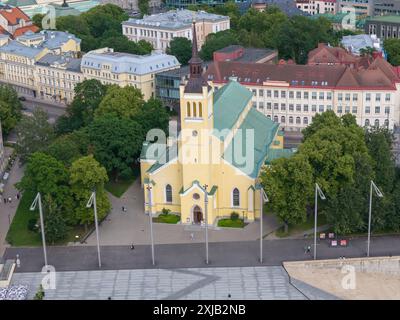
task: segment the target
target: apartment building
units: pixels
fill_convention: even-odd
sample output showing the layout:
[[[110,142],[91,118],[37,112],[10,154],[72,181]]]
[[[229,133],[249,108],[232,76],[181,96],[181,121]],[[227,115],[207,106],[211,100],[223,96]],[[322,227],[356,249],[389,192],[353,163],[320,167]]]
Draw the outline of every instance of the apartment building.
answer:
[[[7,44],[0,47],[0,82],[11,84],[16,89],[18,93],[23,94],[31,95],[35,97],[37,96],[37,92],[35,82],[35,63],[50,51],[44,47],[28,47],[15,40],[12,40]]]
[[[374,15],[400,15],[400,1],[398,0],[375,0],[374,3]]]
[[[57,55],[50,53],[48,53],[36,62],[36,70],[35,77],[38,94],[38,98],[54,102],[58,102],[66,104],[71,102],[74,97],[74,88],[78,83],[83,81],[83,75],[80,70],[81,63],[81,59],[74,58],[68,55]]]
[[[374,7],[373,8],[374,2],[374,0],[338,0],[338,8],[339,12],[350,13],[348,12],[353,12],[358,16],[369,16],[373,15]]]
[[[306,65],[284,64],[275,65],[263,64],[253,64],[237,62],[214,62],[208,69],[206,73],[207,79],[212,82],[216,90],[231,80],[237,81],[253,92],[252,105],[275,122],[279,122],[282,128],[289,131],[298,131],[310,124],[316,114],[332,109],[339,116],[349,113],[353,114],[360,126],[386,126],[390,128],[399,123],[400,117],[399,109],[400,97],[400,78],[391,65],[378,56],[370,65],[358,68],[352,68],[345,65]]]
[[[43,30],[38,33],[34,33],[31,31],[26,32],[25,34],[16,38],[16,40],[26,46],[30,46],[43,47],[47,48],[51,53],[59,55],[65,53],[71,54],[76,57],[78,56],[81,50],[81,40],[74,35],[67,32],[59,31],[47,30]]]
[[[371,35],[375,35],[381,39],[396,38],[400,38],[400,16],[396,15],[389,16],[377,16],[366,19],[365,26],[365,33]]]
[[[1,4],[0,7],[0,33],[5,34],[11,37],[11,38],[15,38],[29,31],[36,32],[40,29],[33,24],[29,17],[19,8]]]
[[[307,13],[311,15],[319,14],[323,14],[327,13],[332,14],[336,14],[338,11],[339,6],[337,0],[296,0],[296,6],[302,11]]]
[[[162,50],[164,53],[169,46],[171,40],[176,37],[184,37],[190,40],[193,38],[192,25],[194,19],[196,22],[196,29],[197,41],[200,49],[203,44],[208,34],[230,29],[230,17],[208,13],[204,11],[192,11],[184,9],[178,9],[162,13],[146,16],[142,19],[130,19],[122,23],[122,28],[123,34],[133,41],[137,42],[141,40],[145,40],[151,43],[156,50]]]
[[[81,71],[85,79],[96,79],[100,81],[104,84],[115,84],[123,87],[129,85],[141,90],[146,100],[154,96],[155,88],[155,74],[161,72],[181,67],[178,61],[174,56],[159,52],[154,52],[148,55],[143,56],[124,53],[115,52],[110,48],[103,48],[91,51],[84,55],[81,62]]]

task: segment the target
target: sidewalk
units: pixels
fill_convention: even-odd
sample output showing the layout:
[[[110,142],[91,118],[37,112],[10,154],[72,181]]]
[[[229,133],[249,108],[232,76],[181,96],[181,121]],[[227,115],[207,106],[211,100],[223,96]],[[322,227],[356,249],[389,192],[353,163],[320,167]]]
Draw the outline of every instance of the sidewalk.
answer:
[[[10,225],[17,209],[19,202],[15,197],[18,192],[15,187],[14,184],[20,181],[23,175],[23,168],[19,168],[18,160],[16,160],[12,168],[11,167],[10,175],[6,184],[3,195],[1,199],[0,208],[0,258],[3,254],[8,245],[5,241],[6,236]],[[3,198],[11,197],[13,202],[4,204]]]

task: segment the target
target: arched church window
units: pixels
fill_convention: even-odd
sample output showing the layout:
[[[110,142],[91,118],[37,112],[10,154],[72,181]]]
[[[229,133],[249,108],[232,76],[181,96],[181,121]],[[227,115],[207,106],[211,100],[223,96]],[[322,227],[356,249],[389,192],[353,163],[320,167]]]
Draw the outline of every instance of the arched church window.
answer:
[[[193,102],[193,117],[197,117],[197,106],[195,102]]]
[[[171,203],[172,201],[172,188],[170,184],[167,184],[165,188],[165,190],[166,202],[167,202]]]
[[[187,104],[187,117],[191,117],[190,103],[188,101]]]
[[[239,188],[234,188],[232,194],[232,200],[233,200],[232,202],[233,206],[237,207],[240,206],[240,193],[238,189]]]
[[[199,117],[202,117],[202,104],[203,103],[199,102]]]

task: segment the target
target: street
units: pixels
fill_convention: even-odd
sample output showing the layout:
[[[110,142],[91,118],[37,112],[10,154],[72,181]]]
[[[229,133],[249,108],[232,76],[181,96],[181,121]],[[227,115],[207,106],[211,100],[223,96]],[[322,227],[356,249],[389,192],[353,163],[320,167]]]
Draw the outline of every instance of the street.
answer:
[[[159,268],[169,269],[176,268],[223,267],[243,267],[260,266],[259,257],[259,241],[244,241],[240,242],[217,242],[209,243],[209,265],[205,265],[205,243],[169,244],[155,245],[155,267],[151,262],[151,247],[147,245],[135,245],[133,250],[128,246],[101,246],[102,270],[140,269]],[[49,264],[54,266],[57,271],[67,271],[98,270],[97,250],[95,246],[62,246],[58,247],[48,247],[48,258]],[[304,252],[304,247],[312,244],[312,239],[296,240],[292,239],[284,240],[265,240],[263,247],[263,266],[280,266],[283,261],[312,260],[312,254]],[[366,237],[350,240],[348,247],[333,248],[329,246],[327,241],[321,241],[317,246],[317,259],[334,259],[343,256],[347,258],[354,257],[366,257]],[[18,248],[14,247],[5,249],[4,259],[15,259],[17,253],[20,257],[21,265],[15,272],[40,272],[44,264],[42,248]],[[387,236],[385,237],[373,237],[371,241],[371,256],[388,256],[400,254],[400,236]]]

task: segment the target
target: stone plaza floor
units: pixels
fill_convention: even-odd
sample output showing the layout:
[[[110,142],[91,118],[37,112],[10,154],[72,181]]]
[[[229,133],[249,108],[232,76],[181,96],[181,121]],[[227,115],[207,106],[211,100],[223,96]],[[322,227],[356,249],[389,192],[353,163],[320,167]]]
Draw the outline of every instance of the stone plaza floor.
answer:
[[[159,300],[170,299],[174,300],[181,299],[192,299],[196,300],[209,299],[235,300],[256,299],[270,300],[279,299],[307,299],[304,295],[289,283],[289,278],[283,267],[277,266],[269,266],[267,267],[211,268],[162,269],[117,270],[60,272],[56,272],[56,289],[46,290],[45,299],[53,300],[105,300],[111,298],[112,300],[151,299]],[[28,298],[32,299],[38,289],[44,275],[40,273],[17,273],[13,275],[12,284],[24,284],[29,286]]]

